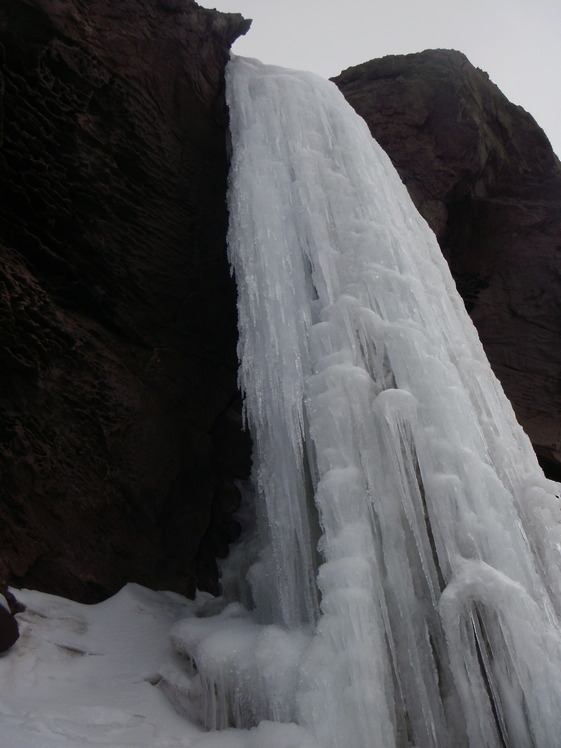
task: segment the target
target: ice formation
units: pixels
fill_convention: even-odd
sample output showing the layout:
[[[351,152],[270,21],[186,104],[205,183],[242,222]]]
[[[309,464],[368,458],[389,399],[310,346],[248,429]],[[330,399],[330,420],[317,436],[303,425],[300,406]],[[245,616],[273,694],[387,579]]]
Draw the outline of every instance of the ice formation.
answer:
[[[225,608],[212,617],[186,620],[174,628],[174,643],[193,665],[185,702],[210,731],[240,727],[239,745],[253,746],[257,729],[275,731],[274,745],[328,748],[558,747],[560,743],[561,687],[559,487],[543,478],[530,445],[492,372],[435,239],[413,205],[391,163],[334,85],[316,76],[233,57],[227,72],[233,153],[229,197],[229,253],[239,290],[240,380],[245,396],[247,421],[254,440],[255,524],[225,570]],[[210,732],[208,745],[222,745],[219,733]],[[229,583],[239,572],[247,581]]]

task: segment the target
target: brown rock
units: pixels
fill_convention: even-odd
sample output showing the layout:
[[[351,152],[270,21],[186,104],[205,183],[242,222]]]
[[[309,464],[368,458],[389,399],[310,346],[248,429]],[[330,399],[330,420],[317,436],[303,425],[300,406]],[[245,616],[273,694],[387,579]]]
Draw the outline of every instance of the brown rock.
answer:
[[[385,57],[344,71],[334,80],[392,160],[418,208],[436,234],[493,367],[533,443],[544,469],[551,477],[561,479],[561,167],[545,135],[528,113],[508,101],[483,71],[474,68],[462,53],[446,50],[431,50],[417,54]]]
[[[212,430],[237,399],[235,296],[225,256],[226,208],[225,108],[222,102],[223,72],[231,42],[249,26],[242,16],[206,11],[191,0],[3,0],[0,9],[0,138],[0,254],[0,576],[15,585],[40,588],[85,600],[99,599],[131,580],[190,593],[197,582],[198,555],[215,557],[235,535],[237,527],[212,518],[221,515],[223,485],[233,479],[213,440]],[[215,583],[215,572],[205,566],[200,576],[207,587]]]
[[[0,603],[0,653],[4,652],[10,648],[16,642],[19,637],[19,629],[17,621],[11,613]]]

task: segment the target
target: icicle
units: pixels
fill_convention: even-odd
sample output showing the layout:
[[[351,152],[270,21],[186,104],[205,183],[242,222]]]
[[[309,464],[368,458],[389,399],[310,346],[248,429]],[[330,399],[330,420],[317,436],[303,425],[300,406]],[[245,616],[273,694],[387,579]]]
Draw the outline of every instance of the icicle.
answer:
[[[559,623],[560,532],[555,486],[544,479],[531,448],[487,362],[433,235],[415,210],[392,165],[333,84],[312,75],[265,66],[253,60],[234,58],[227,69],[233,152],[229,198],[229,253],[239,290],[240,380],[246,399],[246,417],[254,439],[255,530],[236,551],[236,568],[246,567],[248,586],[235,584],[249,610],[234,602],[215,618],[185,621],[174,631],[176,646],[195,663],[190,700],[209,729],[250,728],[266,719],[300,725],[294,745],[308,746],[311,734],[321,748],[557,746],[561,708],[561,657]]]

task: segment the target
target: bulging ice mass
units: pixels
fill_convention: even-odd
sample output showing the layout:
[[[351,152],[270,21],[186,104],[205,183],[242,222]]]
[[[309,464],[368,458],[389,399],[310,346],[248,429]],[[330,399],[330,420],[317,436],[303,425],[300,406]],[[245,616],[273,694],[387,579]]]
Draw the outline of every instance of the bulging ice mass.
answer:
[[[182,621],[174,629],[175,644],[194,665],[182,705],[211,730],[239,729],[213,735],[212,745],[269,745],[284,748],[407,748],[559,747],[561,703],[561,639],[558,618],[561,608],[561,534],[558,485],[544,479],[530,444],[492,372],[435,239],[415,208],[391,163],[334,85],[314,75],[267,66],[253,60],[234,57],[228,66],[227,89],[233,151],[229,193],[229,254],[238,287],[240,380],[245,397],[246,418],[255,446],[251,505],[256,510],[223,570],[224,603],[212,617]]]

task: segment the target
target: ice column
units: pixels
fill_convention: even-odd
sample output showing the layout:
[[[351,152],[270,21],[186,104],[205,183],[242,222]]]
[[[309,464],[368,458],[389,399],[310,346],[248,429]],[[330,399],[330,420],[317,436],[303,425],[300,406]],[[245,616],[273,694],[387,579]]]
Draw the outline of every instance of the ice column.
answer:
[[[250,611],[230,606],[207,630],[233,627],[247,633],[244,665],[224,645],[216,657],[202,627],[184,630],[186,650],[198,665],[198,680],[219,685],[233,715],[236,703],[245,702],[247,718],[230,718],[241,728],[268,718],[295,722],[308,729],[322,748],[537,746],[558,747],[561,706],[561,653],[559,629],[560,543],[558,487],[544,479],[530,445],[491,370],[432,233],[417,212],[391,164],[334,85],[313,75],[267,66],[252,60],[234,57],[227,71],[233,153],[229,197],[229,253],[239,290],[240,380],[245,394],[246,416],[255,444],[254,476],[257,499],[256,536],[246,545]]]

